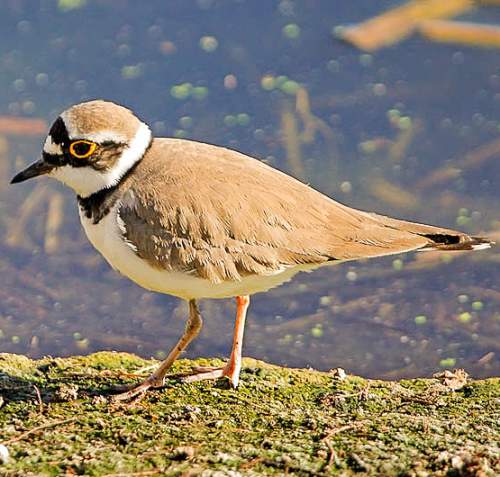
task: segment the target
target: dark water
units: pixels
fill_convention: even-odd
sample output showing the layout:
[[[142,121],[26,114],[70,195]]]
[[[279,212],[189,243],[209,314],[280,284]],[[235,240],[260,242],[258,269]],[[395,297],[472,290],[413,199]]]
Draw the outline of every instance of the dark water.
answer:
[[[64,107],[89,98],[108,98],[133,108],[160,135],[175,135],[228,146],[266,160],[348,205],[500,238],[499,193],[500,151],[500,56],[498,50],[435,44],[416,37],[369,55],[334,39],[331,32],[336,26],[357,22],[397,4],[393,2],[221,0],[175,1],[89,0],[31,1],[11,0],[0,3],[0,115],[40,118],[49,124]],[[253,299],[245,340],[244,354],[278,363],[327,369],[338,366],[367,376],[386,377],[428,375],[445,367],[464,367],[476,376],[496,375],[500,370],[500,293],[498,286],[500,255],[498,249],[466,255],[413,254],[347,264],[298,276],[293,282]],[[10,176],[38,155],[44,135],[32,128],[16,135],[0,129],[0,350],[37,356],[85,353],[102,349],[114,349],[161,357],[181,333],[187,306],[177,299],[144,291],[110,269],[88,243],[79,225],[73,194],[50,179],[8,187]],[[203,301],[206,327],[187,355],[228,355],[235,307],[230,301]],[[461,19],[500,23],[500,8],[482,8],[465,15]]]

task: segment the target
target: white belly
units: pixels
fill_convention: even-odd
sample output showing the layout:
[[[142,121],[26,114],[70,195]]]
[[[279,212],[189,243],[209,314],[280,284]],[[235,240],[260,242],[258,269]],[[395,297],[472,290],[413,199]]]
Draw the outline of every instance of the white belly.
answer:
[[[225,282],[217,284],[190,274],[163,270],[153,267],[136,255],[134,246],[123,239],[124,225],[117,213],[120,204],[116,204],[112,209],[98,224],[94,224],[80,211],[81,222],[88,238],[93,245],[104,257],[112,267],[141,286],[147,289],[176,296],[185,299],[214,298],[224,298],[242,295],[248,295],[268,290],[289,280],[298,272],[312,269],[317,267],[303,266],[291,267],[272,275],[260,276],[256,275],[245,277],[240,281]]]

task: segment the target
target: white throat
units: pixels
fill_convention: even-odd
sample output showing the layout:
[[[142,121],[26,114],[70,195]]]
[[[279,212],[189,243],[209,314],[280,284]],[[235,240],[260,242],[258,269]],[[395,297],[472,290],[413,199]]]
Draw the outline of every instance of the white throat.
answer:
[[[98,171],[90,167],[85,167],[77,168],[67,165],[53,169],[48,175],[57,179],[73,189],[80,197],[85,198],[101,190],[115,186],[126,173],[132,167],[142,158],[148,147],[152,138],[152,134],[149,128],[146,124],[141,122],[137,131],[129,146],[124,151],[114,166],[110,169],[106,171]]]

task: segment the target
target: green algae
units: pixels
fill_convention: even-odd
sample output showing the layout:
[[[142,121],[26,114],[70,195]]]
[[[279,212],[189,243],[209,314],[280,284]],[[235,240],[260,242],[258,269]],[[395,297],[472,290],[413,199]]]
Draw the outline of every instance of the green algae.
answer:
[[[497,475],[500,471],[500,378],[471,382],[454,392],[436,379],[421,379],[396,382],[368,380],[353,375],[341,380],[331,373],[277,367],[252,359],[245,358],[240,387],[236,390],[229,388],[226,382],[206,382],[189,385],[181,383],[176,376],[188,372],[192,366],[221,365],[221,360],[179,360],[164,389],[152,391],[141,401],[126,405],[112,404],[106,399],[112,387],[135,382],[145,376],[156,363],[125,353],[102,352],[83,357],[30,359],[23,356],[6,354],[0,355],[0,394],[3,399],[0,415],[1,442],[10,451],[10,461],[0,468],[1,476],[118,475],[201,475],[205,476],[276,475],[308,476],[313,475],[382,475],[393,476]]]

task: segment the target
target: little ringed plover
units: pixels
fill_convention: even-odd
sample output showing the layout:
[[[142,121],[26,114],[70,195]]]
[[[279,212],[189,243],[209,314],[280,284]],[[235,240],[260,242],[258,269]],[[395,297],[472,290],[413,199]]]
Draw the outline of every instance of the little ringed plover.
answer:
[[[221,369],[205,369],[184,379],[189,382],[226,376],[236,388],[239,379],[244,324],[250,295],[268,290],[289,280],[298,272],[346,261],[419,250],[477,250],[490,247],[491,241],[452,230],[395,219],[350,208],[335,201],[293,178],[255,159],[232,150],[189,140],[153,137],[149,127],[126,108],[108,101],[96,100],[71,106],[55,120],[44,143],[42,157],[13,178],[14,184],[43,174],[57,179],[76,191],[81,222],[90,241],[112,267],[146,289],[177,296],[189,302],[189,317],[184,334],[155,372],[143,382],[126,392],[118,395],[118,399],[130,399],[153,387],[160,387],[170,366],[201,330],[202,320],[197,305],[197,299],[236,297],[237,311],[232,353],[226,366]]]

